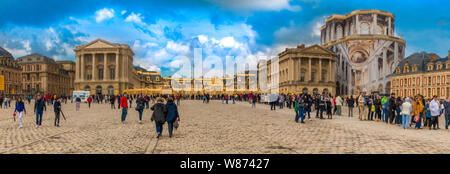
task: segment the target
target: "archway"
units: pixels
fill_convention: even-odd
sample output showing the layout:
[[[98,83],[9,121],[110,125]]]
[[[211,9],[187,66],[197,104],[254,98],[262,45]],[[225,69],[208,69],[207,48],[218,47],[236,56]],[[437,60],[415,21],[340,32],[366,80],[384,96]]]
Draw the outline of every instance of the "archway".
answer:
[[[112,86],[108,86],[107,91],[108,91],[108,95],[114,95],[114,87]]]
[[[86,91],[91,91],[91,90],[90,86],[85,86],[84,89]]]
[[[96,89],[96,94],[97,94],[101,95],[102,93],[102,87],[101,86],[97,86]]]
[[[315,95],[320,93],[319,92],[318,88],[314,88],[313,91],[314,96]]]

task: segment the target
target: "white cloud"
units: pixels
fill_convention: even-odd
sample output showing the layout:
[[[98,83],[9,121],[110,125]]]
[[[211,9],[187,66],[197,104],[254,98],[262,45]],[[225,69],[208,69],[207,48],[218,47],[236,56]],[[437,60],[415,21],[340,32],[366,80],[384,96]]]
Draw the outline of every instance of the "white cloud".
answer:
[[[322,25],[323,27],[323,22],[316,22],[313,28],[313,30],[312,35],[315,36],[321,36],[321,32],[320,29]]]
[[[121,10],[121,15],[123,15],[128,11],[124,10],[122,12]]]
[[[301,7],[297,5],[291,5],[289,2],[292,0],[229,0],[225,1],[221,0],[208,0],[211,2],[218,5],[234,10],[248,10],[255,11],[259,10],[266,11],[280,11],[285,9],[291,11],[300,11]]]
[[[189,46],[180,44],[181,43],[177,43],[171,40],[169,41],[168,42],[166,46],[167,49],[177,53],[185,54],[189,52]]]
[[[127,22],[134,22],[140,24],[142,23],[142,19],[144,18],[143,15],[142,17],[140,13],[136,14],[132,12],[125,20]]]
[[[200,43],[203,44],[207,42],[208,40],[208,36],[204,35],[198,35],[197,37]]]
[[[97,23],[101,22],[105,20],[110,19],[114,17],[114,9],[109,9],[106,8],[96,11],[96,16],[95,18]]]
[[[161,69],[157,66],[153,64],[149,63],[148,62],[149,59],[152,59],[150,58],[134,58],[135,65],[137,65],[149,71],[152,71],[161,72]]]
[[[236,41],[235,41],[234,37],[230,36],[226,37],[223,38],[219,41],[221,46],[228,48],[235,47],[233,48],[238,48],[240,45],[240,43]]]

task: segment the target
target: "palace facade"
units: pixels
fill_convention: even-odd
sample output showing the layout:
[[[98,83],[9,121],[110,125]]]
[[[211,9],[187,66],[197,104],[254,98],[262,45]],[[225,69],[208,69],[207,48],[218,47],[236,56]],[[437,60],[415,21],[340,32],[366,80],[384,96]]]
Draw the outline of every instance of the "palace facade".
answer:
[[[395,72],[391,76],[391,92],[395,92],[397,96],[404,97],[408,97],[415,96],[419,94],[424,96],[426,98],[431,98],[434,96],[438,96],[438,98],[443,99],[450,97],[450,50],[448,57],[441,58],[435,54],[423,52],[421,53],[415,53],[400,62],[398,66],[395,68]]]
[[[21,78],[21,71],[19,67],[15,61],[14,62],[14,57],[6,50],[0,47],[0,75],[2,75],[4,79],[3,89],[0,88],[0,94],[21,94],[22,92]]]
[[[391,85],[389,76],[397,65],[403,59],[405,52],[405,41],[401,38],[394,36],[395,26],[394,28],[395,16],[391,13],[379,10],[357,10],[344,15],[332,15],[325,20],[326,24],[321,27],[321,42],[322,46],[335,53],[336,57],[335,72],[336,76],[336,88],[337,94],[356,94],[360,92],[378,92],[383,94],[390,93],[390,87]]]
[[[84,90],[91,91],[91,94],[117,94],[127,89],[139,89],[148,88],[153,89],[158,87],[158,85],[162,85],[162,78],[159,73],[153,72],[148,72],[142,68],[136,68],[133,64],[133,59],[134,53],[128,45],[124,44],[113,43],[100,39],[96,40],[86,44],[78,46],[74,49],[76,56],[75,90]]]
[[[28,95],[43,94],[47,94],[64,95],[62,94],[70,95],[73,90],[73,77],[69,74],[73,73],[73,68],[71,71],[70,66],[74,66],[74,62],[68,61],[63,61],[59,62],[59,63],[51,58],[35,53],[18,58],[16,61],[22,71],[22,90],[24,94]]]
[[[307,92],[311,94],[320,94],[323,92],[328,93],[332,95],[336,95],[335,64],[335,54],[321,46],[317,45],[306,47],[302,44],[296,48],[286,48],[286,50],[280,53],[277,58],[266,61],[260,61],[258,64],[258,85],[259,89],[264,89],[261,85],[267,84],[267,87],[272,89],[279,88],[279,92],[286,93],[292,93]]]

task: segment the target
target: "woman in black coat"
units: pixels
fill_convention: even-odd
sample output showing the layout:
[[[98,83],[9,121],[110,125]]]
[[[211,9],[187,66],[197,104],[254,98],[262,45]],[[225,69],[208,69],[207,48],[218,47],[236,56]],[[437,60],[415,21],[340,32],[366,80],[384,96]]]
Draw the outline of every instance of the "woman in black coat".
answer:
[[[173,127],[174,122],[177,120],[179,121],[179,115],[178,111],[177,106],[173,101],[173,98],[171,97],[169,97],[166,105],[167,113],[166,120],[168,124],[169,137],[172,137]]]
[[[156,126],[157,138],[160,138],[161,134],[162,136],[163,125],[166,120],[167,109],[164,104],[164,99],[160,98],[157,98],[157,103],[152,106],[151,109],[153,112],[151,119],[151,121],[155,121]]]

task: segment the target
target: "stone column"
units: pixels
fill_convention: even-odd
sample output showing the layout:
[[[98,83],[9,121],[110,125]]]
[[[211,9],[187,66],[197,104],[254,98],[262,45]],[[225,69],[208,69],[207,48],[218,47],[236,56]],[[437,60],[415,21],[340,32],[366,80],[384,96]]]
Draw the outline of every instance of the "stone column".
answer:
[[[331,82],[332,80],[332,63],[331,59],[327,62],[329,62],[329,70],[328,68],[329,80],[327,80]]]
[[[312,68],[311,70],[312,67],[311,66],[312,58],[308,58],[308,64],[309,62],[308,71],[308,81],[311,81],[312,77],[311,78],[311,74]]]
[[[382,70],[382,76],[388,75],[389,74],[388,71],[387,56],[387,50],[385,47],[383,50],[383,62],[382,67],[383,65]]]
[[[103,80],[106,81],[107,79],[107,73],[108,75],[107,71],[108,73],[107,66],[107,53],[104,53],[104,68],[103,72],[104,70],[103,75],[104,73],[103,77],[104,75]]]
[[[119,79],[119,52],[116,52],[115,57],[115,63],[116,61],[115,66],[115,79],[113,79],[118,81]]]
[[[96,54],[94,54],[96,53],[92,54],[92,80],[96,80],[96,70],[95,72],[96,66]]]
[[[290,66],[288,74],[288,79],[287,79],[288,81],[295,80],[295,76],[294,78],[295,73],[295,69],[296,69],[294,65],[295,63],[296,65],[296,61],[294,59],[290,59],[291,63],[289,66]]]
[[[395,66],[397,62],[398,64],[398,42],[394,42],[394,64]]]
[[[318,82],[322,79],[322,62],[320,58],[318,60],[319,70],[318,75],[319,75],[317,79],[317,83]]]
[[[80,62],[81,69],[80,80],[83,81],[85,80],[85,67],[84,58],[85,60],[84,54],[81,54],[81,62],[80,60],[81,64]]]
[[[372,27],[371,28],[371,34],[375,34],[376,33],[377,23],[377,14],[373,14],[372,16],[373,16],[372,26],[371,24]]]
[[[335,23],[333,20],[331,28],[331,39],[332,41],[336,40],[337,37],[336,36],[335,29],[336,31],[335,27]]]
[[[392,34],[391,21],[391,17],[388,17],[388,24],[387,31],[387,35],[391,36]]]
[[[80,55],[76,54],[76,60],[75,75],[75,79],[77,82],[80,78],[79,73],[80,75],[80,67],[79,69],[80,65]]]
[[[356,22],[355,26],[356,28],[356,34],[360,34],[359,20],[359,15],[356,15]]]

